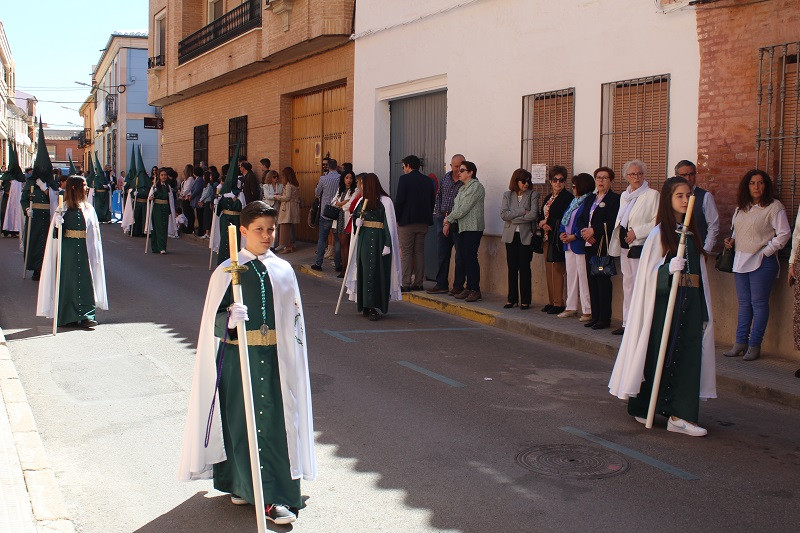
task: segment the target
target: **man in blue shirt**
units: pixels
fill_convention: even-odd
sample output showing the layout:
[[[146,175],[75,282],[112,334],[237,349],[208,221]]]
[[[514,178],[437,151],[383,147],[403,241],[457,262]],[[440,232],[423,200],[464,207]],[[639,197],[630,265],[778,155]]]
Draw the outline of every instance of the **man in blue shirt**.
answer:
[[[330,234],[334,220],[324,215],[326,205],[330,205],[333,199],[337,194],[339,186],[340,175],[337,170],[338,166],[338,162],[334,159],[328,159],[328,172],[320,177],[320,179],[315,189],[315,196],[320,197],[320,209],[319,230],[317,248],[317,252],[315,262],[310,266],[314,270],[321,271],[325,250],[327,245],[328,235]],[[335,270],[338,272],[342,270],[341,253],[341,247],[338,238],[334,238],[334,260]]]

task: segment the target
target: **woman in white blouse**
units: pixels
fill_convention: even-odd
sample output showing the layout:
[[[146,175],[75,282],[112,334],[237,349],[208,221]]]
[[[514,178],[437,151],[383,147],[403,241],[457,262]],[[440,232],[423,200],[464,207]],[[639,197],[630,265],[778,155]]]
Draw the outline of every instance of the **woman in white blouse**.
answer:
[[[737,197],[738,206],[733,216],[733,235],[725,241],[725,248],[735,249],[733,270],[738,301],[738,314],[735,346],[722,354],[728,357],[735,357],[744,354],[744,360],[750,361],[760,358],[760,349],[769,316],[769,298],[772,286],[780,271],[777,254],[789,240],[791,233],[784,206],[774,196],[774,187],[770,176],[762,170],[751,170],[744,175],[739,187]]]
[[[646,164],[639,160],[633,160],[623,164],[623,173],[629,184],[621,196],[619,210],[613,231],[610,236],[609,255],[620,257],[620,261],[623,285],[623,319],[622,326],[611,333],[615,335],[622,335],[626,324],[632,293],[636,278],[640,255],[645,241],[655,224],[659,200],[659,192],[650,188],[645,178]]]

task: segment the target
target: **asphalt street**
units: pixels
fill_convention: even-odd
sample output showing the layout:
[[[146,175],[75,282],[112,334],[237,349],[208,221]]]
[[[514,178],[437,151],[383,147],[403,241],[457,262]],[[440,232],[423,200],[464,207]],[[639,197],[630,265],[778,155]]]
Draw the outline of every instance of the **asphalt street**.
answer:
[[[624,403],[609,395],[606,387],[612,364],[607,358],[550,345],[405,303],[391,303],[389,315],[373,324],[347,303],[339,316],[333,314],[339,287],[321,279],[299,274],[306,316],[319,473],[318,481],[301,484],[307,504],[293,530],[314,532],[533,531],[794,531],[800,519],[800,428],[797,411],[729,394],[701,405],[701,422],[710,435],[700,439],[666,432],[664,419],[650,431],[627,416]],[[52,337],[48,320],[35,317],[36,283],[21,279],[21,257],[14,239],[0,239],[0,322],[73,522],[83,532],[255,532],[254,509],[235,506],[207,482],[180,483],[176,476],[200,316],[208,278],[208,251],[190,242],[169,240],[167,256],[144,254],[144,240],[124,237],[116,225],[102,227],[111,310],[98,313],[96,331],[64,330]],[[290,531],[292,527],[270,526],[275,531]]]

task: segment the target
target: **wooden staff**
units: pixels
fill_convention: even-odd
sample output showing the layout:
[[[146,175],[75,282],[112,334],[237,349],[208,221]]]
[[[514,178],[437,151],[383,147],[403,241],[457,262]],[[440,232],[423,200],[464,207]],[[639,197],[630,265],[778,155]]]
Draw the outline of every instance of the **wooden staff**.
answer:
[[[209,261],[208,270],[210,271],[212,268],[212,264],[214,252],[213,247],[213,241],[215,237],[215,233],[217,230],[216,225],[217,221],[216,210],[217,207],[212,200],[212,223],[211,230],[209,236]]]
[[[31,214],[27,217],[26,232],[26,236],[24,254],[23,275],[23,279],[26,279],[27,267],[27,259],[29,254],[30,240],[31,224],[33,216],[33,210],[32,206],[34,194],[34,187],[33,184],[30,188],[29,201],[29,207],[31,210]]]
[[[145,254],[149,253],[148,252],[151,224],[150,216],[151,218],[151,209],[152,201],[148,194],[147,202],[146,217],[144,224],[145,236],[146,234]]]
[[[675,272],[673,276],[667,307],[658,356],[654,377],[646,424],[647,429],[652,428],[661,381],[666,353],[668,345],[673,314],[682,272]],[[686,239],[695,201],[695,195],[690,195],[686,213],[682,224],[677,231],[680,235],[679,245],[678,245],[676,257],[683,257],[685,252],[686,243]]]
[[[246,326],[244,321],[237,324],[237,332],[245,412],[253,489],[257,519],[258,533],[266,533],[266,510],[264,500],[256,431],[252,388]],[[228,225],[228,231],[230,254],[230,266],[223,269],[231,274],[231,281],[234,303],[243,304],[240,274],[248,270],[248,266],[238,264],[238,247],[237,230],[234,225]]]
[[[53,319],[52,330],[54,337],[57,333],[57,324],[60,286],[61,269],[62,261],[62,248],[64,228],[63,229],[63,221],[61,225],[58,229],[58,241],[57,250],[56,269],[55,284],[53,308]],[[56,212],[56,216],[63,216],[63,196],[59,196],[59,206]]]
[[[353,239],[354,243],[349,247],[347,267],[346,267],[335,311],[337,316],[344,291],[348,273],[352,265],[352,259],[353,251],[355,247],[361,227],[358,225]],[[367,201],[368,200],[364,199],[361,210],[360,216],[362,220],[366,209]]]

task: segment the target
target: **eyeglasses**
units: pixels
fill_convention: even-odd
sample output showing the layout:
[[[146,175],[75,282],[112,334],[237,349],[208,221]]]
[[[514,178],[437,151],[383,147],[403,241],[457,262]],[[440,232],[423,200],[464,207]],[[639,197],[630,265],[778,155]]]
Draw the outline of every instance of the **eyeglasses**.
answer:
[[[681,177],[685,178],[695,176],[697,175],[696,171],[690,171],[692,172],[683,173],[679,173],[678,176]]]
[[[464,168],[459,168],[458,171],[460,173],[464,173],[469,171],[468,169]]]
[[[630,177],[643,177],[645,173],[641,172],[637,172],[635,173],[628,173],[627,176]]]
[[[566,178],[551,178],[550,181],[554,183],[556,182],[560,183],[564,183],[566,182]]]

